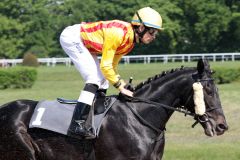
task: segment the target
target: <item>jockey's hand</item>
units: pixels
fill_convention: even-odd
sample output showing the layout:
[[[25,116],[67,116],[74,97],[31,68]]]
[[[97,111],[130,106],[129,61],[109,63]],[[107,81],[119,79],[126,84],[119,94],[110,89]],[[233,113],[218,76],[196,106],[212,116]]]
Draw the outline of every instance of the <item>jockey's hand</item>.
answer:
[[[124,87],[124,88],[133,92],[135,89],[135,88],[131,83],[127,83]]]
[[[123,87],[125,86],[121,85],[119,88],[119,90],[121,93],[130,97],[133,97],[133,92]]]

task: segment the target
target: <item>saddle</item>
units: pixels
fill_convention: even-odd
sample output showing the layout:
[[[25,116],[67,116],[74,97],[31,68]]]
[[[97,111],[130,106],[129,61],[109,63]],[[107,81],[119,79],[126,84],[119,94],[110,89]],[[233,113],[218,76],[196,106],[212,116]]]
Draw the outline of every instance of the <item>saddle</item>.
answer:
[[[57,99],[52,101],[46,100],[40,101],[35,108],[29,124],[29,128],[39,128],[48,130],[69,136],[72,136],[67,134],[68,133],[68,129],[70,125],[75,106],[77,102],[77,100],[68,100],[61,98],[57,98]],[[118,96],[105,96],[103,97],[97,97],[93,104],[94,111],[92,127],[96,136],[96,138],[99,134],[102,122],[108,111],[112,106],[116,100]],[[82,139],[84,138],[80,136],[78,137],[74,136],[74,138],[77,138]]]

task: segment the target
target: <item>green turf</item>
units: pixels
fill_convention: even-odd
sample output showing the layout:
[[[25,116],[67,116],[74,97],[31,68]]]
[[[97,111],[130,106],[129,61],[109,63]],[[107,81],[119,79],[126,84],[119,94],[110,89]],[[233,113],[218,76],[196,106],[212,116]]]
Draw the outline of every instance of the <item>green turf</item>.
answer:
[[[201,127],[198,124],[193,130],[191,127],[192,123],[194,122],[191,117],[184,117],[183,114],[175,113],[171,118],[167,125],[166,138],[166,142],[164,158],[166,160],[240,160],[240,128],[239,124],[240,120],[240,81],[229,84],[218,85],[220,95],[223,107],[229,127],[229,131],[222,136],[210,138],[205,136]],[[56,66],[58,67],[47,67],[43,66],[38,68],[38,78],[32,89],[14,89],[0,90],[0,105],[10,101],[18,99],[35,99],[33,100],[54,99],[57,97],[62,97],[72,99],[76,99],[79,95],[80,90],[82,89],[83,83],[79,74],[74,67]],[[128,79],[132,75],[134,79],[134,84],[138,84],[140,82],[145,80],[150,77],[160,73],[164,70],[169,70],[173,68],[178,68],[182,65],[187,66],[196,66],[196,63],[192,62],[193,63],[171,63],[165,64],[161,63],[149,64],[131,64],[125,65],[123,64],[119,66],[119,72],[124,79]],[[220,66],[231,68],[235,67],[240,68],[240,62],[222,62],[214,63],[210,62],[213,69]],[[111,86],[107,94],[117,94],[118,92]]]

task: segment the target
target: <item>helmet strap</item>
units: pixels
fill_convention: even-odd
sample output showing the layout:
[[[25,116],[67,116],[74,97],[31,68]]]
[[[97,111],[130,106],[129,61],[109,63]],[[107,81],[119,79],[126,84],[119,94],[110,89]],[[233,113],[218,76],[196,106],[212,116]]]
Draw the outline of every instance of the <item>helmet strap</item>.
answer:
[[[139,27],[135,29],[135,30],[138,35],[140,43],[141,42],[143,41],[141,40],[146,32],[148,31],[148,29],[144,24],[141,18],[138,13],[137,11],[136,14],[141,24],[139,25],[141,26],[137,26]],[[142,31],[139,30],[140,27],[144,27],[144,30]]]
[[[136,35],[137,33],[137,38],[135,34],[135,42],[137,43],[142,42],[142,39],[144,35],[148,30],[148,28],[142,24],[141,25],[134,28]],[[143,31],[142,28],[142,27],[144,27]]]

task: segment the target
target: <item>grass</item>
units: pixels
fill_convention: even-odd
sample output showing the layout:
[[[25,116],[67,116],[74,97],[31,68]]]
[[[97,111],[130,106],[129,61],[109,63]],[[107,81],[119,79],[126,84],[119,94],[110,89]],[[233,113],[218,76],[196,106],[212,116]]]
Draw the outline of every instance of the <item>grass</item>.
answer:
[[[226,84],[218,86],[223,107],[228,124],[230,128],[228,132],[221,136],[210,138],[205,136],[202,128],[198,124],[193,130],[191,127],[192,123],[194,122],[191,117],[184,117],[183,114],[176,113],[172,116],[167,125],[165,153],[163,159],[168,160],[236,160],[240,160],[240,129],[239,125],[240,119],[240,81],[229,84]],[[0,90],[0,105],[16,99],[34,99],[32,100],[56,99],[56,97],[62,97],[72,99],[77,99],[80,91],[83,87],[83,83],[79,74],[74,67],[56,66],[58,67],[48,67],[42,66],[38,68],[38,78],[32,89],[14,89]],[[127,80],[131,75],[134,79],[134,84],[137,84],[156,74],[160,73],[164,70],[169,70],[173,68],[178,68],[182,65],[187,66],[196,66],[196,63],[192,62],[193,63],[171,63],[165,64],[161,63],[147,64],[142,64],[120,65],[119,70],[123,78]],[[220,66],[231,68],[237,67],[240,68],[240,62],[217,62],[215,63],[210,63],[213,69]],[[117,94],[118,92],[111,86],[107,94]]]
[[[216,137],[210,138],[204,135],[202,127],[198,124],[194,129],[190,128],[193,121],[190,117],[184,117],[183,115],[176,113],[173,115],[167,125],[166,139],[166,143],[164,159],[169,160],[232,160],[240,160],[240,130],[239,126],[240,118],[240,110],[239,103],[240,105],[240,100],[238,96],[240,92],[240,82],[236,82],[232,84],[223,85],[219,86],[219,88],[222,104],[228,125],[229,125],[229,129],[224,135]]]
[[[170,143],[167,148],[166,146],[164,158],[162,159],[171,160],[238,160],[240,159],[239,144],[239,143],[234,142],[230,144],[231,143],[214,143],[216,142],[208,143],[210,142],[206,143],[193,142],[193,143],[182,144]]]

